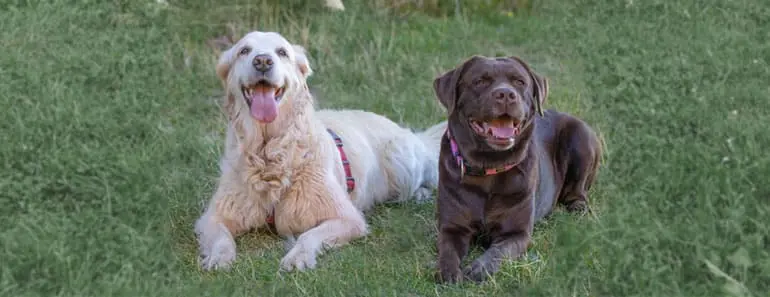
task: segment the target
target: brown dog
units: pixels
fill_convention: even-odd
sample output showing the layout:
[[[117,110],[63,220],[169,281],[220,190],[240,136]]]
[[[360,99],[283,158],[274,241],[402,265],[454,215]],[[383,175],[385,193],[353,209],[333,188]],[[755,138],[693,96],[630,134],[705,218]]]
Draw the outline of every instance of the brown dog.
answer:
[[[474,56],[455,69],[448,71],[434,81],[434,88],[438,98],[448,111],[448,130],[442,140],[439,163],[438,212],[438,281],[454,283],[464,278],[481,281],[498,270],[503,259],[514,259],[524,255],[530,243],[534,223],[552,212],[556,202],[564,203],[569,211],[588,211],[587,193],[597,173],[601,152],[601,145],[595,132],[583,121],[567,114],[541,108],[548,94],[548,81],[535,73],[518,57],[502,58],[490,58]],[[487,250],[462,272],[460,266],[475,236]]]

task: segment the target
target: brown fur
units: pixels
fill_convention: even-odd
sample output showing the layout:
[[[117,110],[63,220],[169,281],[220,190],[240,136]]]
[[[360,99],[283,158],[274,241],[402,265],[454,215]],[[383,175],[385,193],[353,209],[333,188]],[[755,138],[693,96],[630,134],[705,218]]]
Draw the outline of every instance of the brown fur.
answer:
[[[457,68],[447,72],[434,81],[435,93],[448,112],[448,126],[459,148],[460,153],[471,166],[486,167],[515,164],[514,168],[494,175],[482,176],[463,175],[451,152],[448,136],[442,139],[439,161],[439,185],[437,206],[438,234],[438,267],[437,280],[441,282],[456,282],[466,278],[480,282],[497,271],[504,259],[514,259],[523,255],[530,244],[534,223],[551,213],[556,203],[566,204],[570,211],[588,211],[587,194],[598,170],[601,147],[595,132],[583,121],[567,114],[551,110],[540,112],[548,93],[548,81],[534,72],[524,61],[516,57],[494,58],[474,56]],[[521,121],[521,131],[510,148],[490,144],[485,137],[475,132],[469,123],[472,119],[496,119],[505,116]],[[462,271],[461,263],[475,237],[487,250]],[[507,101],[491,96],[496,91],[503,90],[515,95],[516,99]]]

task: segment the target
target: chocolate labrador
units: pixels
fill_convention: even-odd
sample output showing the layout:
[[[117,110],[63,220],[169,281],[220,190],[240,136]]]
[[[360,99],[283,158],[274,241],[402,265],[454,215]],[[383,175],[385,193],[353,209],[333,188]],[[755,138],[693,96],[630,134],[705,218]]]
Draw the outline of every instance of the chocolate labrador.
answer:
[[[557,202],[565,205],[568,211],[588,212],[587,195],[597,173],[600,161],[601,145],[596,133],[583,121],[573,116],[552,110],[541,110],[548,93],[548,81],[531,70],[530,66],[518,57],[489,58],[480,56],[473,56],[458,67],[435,79],[434,88],[439,100],[448,111],[448,129],[441,142],[437,207],[438,230],[438,281],[453,283],[466,279],[481,281],[498,270],[504,258],[514,259],[523,255],[529,246],[535,222],[551,213]],[[487,250],[462,271],[461,264],[474,238]]]

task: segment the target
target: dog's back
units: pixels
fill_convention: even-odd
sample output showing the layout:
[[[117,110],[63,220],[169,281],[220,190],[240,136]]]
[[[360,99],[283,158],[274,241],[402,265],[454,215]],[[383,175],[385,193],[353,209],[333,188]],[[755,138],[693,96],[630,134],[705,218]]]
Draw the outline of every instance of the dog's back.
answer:
[[[315,114],[326,127],[333,130],[341,137],[350,160],[353,176],[361,178],[361,183],[357,182],[357,188],[351,197],[359,208],[365,210],[377,203],[387,200],[404,200],[414,197],[419,200],[430,198],[433,189],[437,184],[437,165],[439,140],[442,134],[435,132],[445,127],[447,123],[443,122],[423,132],[414,133],[410,130],[402,127],[385,117],[371,112],[358,110],[320,110]]]

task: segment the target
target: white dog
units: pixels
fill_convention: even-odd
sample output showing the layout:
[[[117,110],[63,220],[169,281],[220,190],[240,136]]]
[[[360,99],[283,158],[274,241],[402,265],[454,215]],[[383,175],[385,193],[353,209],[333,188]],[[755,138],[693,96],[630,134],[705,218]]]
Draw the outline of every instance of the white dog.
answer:
[[[362,212],[371,208],[374,204],[388,200],[429,199],[437,184],[439,142],[446,128],[445,121],[417,135],[380,115],[364,111],[346,110],[314,110],[313,99],[305,81],[312,72],[303,48],[290,43],[277,32],[250,32],[222,54],[215,70],[223,83],[226,95],[225,108],[229,118],[225,147],[220,166],[222,171],[218,186],[206,209],[194,226],[200,243],[201,265],[204,269],[228,268],[237,255],[234,237],[250,229],[263,227],[273,221],[276,231],[288,240],[290,249],[280,262],[284,270],[303,270],[315,267],[317,257],[324,249],[341,246],[369,232]]]

